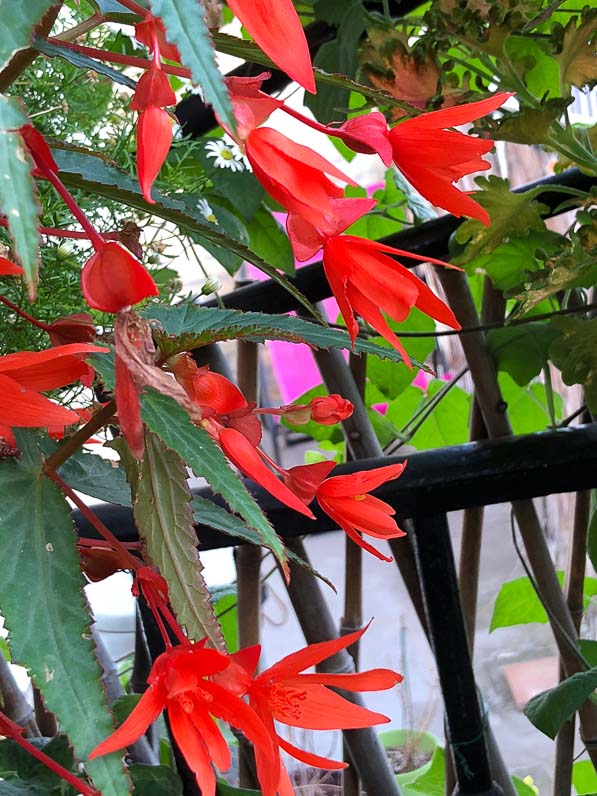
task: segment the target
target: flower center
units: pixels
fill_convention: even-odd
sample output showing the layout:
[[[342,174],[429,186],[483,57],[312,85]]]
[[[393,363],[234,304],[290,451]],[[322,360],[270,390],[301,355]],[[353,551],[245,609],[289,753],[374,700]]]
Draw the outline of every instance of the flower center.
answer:
[[[188,714],[192,713],[195,708],[194,700],[193,700],[192,696],[187,693],[183,693],[178,696],[178,700],[180,705],[184,712]]]
[[[366,495],[364,494],[359,495],[353,496],[353,499],[356,501],[362,501],[366,499]]]
[[[226,160],[232,160],[233,158],[233,154],[231,150],[224,148],[221,152],[221,157]]]
[[[288,687],[281,684],[275,684],[269,689],[268,701],[273,713],[277,713],[293,719],[299,719],[303,713],[302,704],[307,698],[306,692],[298,689]]]

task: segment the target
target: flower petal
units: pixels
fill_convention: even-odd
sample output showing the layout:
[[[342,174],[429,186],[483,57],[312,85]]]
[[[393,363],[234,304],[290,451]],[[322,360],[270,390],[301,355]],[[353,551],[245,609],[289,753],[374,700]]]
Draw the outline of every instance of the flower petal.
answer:
[[[0,374],[0,423],[10,427],[42,428],[58,426],[62,427],[79,423],[79,416],[74,412],[59,405],[31,390],[27,389],[17,382],[5,375]]]
[[[301,702],[300,714],[273,709],[272,714],[275,720],[290,726],[316,730],[355,729],[390,722],[388,717],[353,703],[322,685],[312,684],[306,684],[301,686],[302,691],[306,694],[306,698]]]
[[[84,297],[89,306],[105,312],[115,313],[148,297],[158,295],[159,291],[151,276],[139,261],[126,249],[117,242],[109,241],[85,263],[81,273],[81,285]]]
[[[193,771],[202,796],[215,796],[216,790],[216,778],[211,763],[207,748],[200,733],[196,729],[194,724],[175,700],[168,705],[168,714],[171,724],[172,732],[189,767]]]
[[[139,183],[144,197],[151,204],[155,203],[151,196],[151,188],[168,154],[172,141],[172,122],[167,112],[161,108],[155,107],[150,107],[140,113],[137,128],[137,171]]]
[[[106,739],[93,749],[88,759],[94,759],[99,756],[123,749],[137,740],[155,720],[164,708],[165,704],[163,691],[160,686],[156,684],[147,689],[131,713],[120,727]]]
[[[347,768],[348,763],[341,761],[332,760],[301,749],[293,745],[278,735],[277,737],[279,746],[288,754],[306,764],[317,768],[339,770]]]

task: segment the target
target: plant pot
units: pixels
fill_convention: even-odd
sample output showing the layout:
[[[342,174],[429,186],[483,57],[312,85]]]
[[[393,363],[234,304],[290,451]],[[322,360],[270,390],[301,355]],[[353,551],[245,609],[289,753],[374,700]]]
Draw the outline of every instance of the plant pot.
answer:
[[[435,749],[441,746],[441,742],[433,733],[425,731],[415,731],[404,729],[398,729],[379,732],[379,738],[385,750],[389,752],[396,751],[402,751],[408,762],[412,768],[394,774],[399,785],[406,785],[411,783],[431,768],[431,762]],[[391,764],[396,762],[390,757]]]

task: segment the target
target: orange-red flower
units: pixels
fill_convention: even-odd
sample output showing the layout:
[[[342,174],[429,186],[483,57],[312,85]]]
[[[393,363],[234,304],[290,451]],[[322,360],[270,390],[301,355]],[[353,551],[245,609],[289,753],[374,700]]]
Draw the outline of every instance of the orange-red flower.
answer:
[[[0,256],[0,276],[13,275],[19,275],[23,274],[23,269],[18,265],[6,258]]]
[[[354,313],[359,314],[382,336],[401,353],[406,363],[410,366],[410,360],[398,338],[389,325],[383,313],[398,322],[405,320],[413,306],[435,319],[455,329],[460,329],[459,324],[450,308],[429,289],[426,284],[388,254],[398,255],[449,267],[446,263],[392,248],[377,242],[349,235],[340,235],[327,240],[324,247],[323,264],[325,273],[344,319],[353,345],[358,332],[358,326]]]
[[[308,44],[301,24],[292,0],[229,0],[228,4],[231,10],[239,19],[257,44],[272,60],[277,66],[310,92],[315,93],[315,84]]]
[[[147,202],[154,204],[155,202],[151,196],[151,188],[168,154],[172,141],[172,122],[168,113],[162,108],[152,106],[140,113],[136,131],[137,147],[137,174],[142,193]]]
[[[352,151],[368,154],[377,153],[387,167],[391,164],[393,155],[387,123],[382,113],[375,111],[349,119],[337,128],[328,126],[328,134],[340,138]]]
[[[107,348],[86,344],[71,344],[52,348],[38,352],[20,352],[0,357],[0,424],[5,427],[26,427],[55,428],[79,423],[80,419],[76,412],[55,403],[39,393],[65,386],[88,376],[90,367],[83,361],[87,354],[95,352],[108,352]],[[10,438],[12,433],[6,432]]]
[[[147,47],[152,54],[157,48],[160,54],[169,60],[177,62],[181,61],[179,52],[176,46],[167,42],[165,26],[162,20],[148,13],[142,22],[135,24],[135,38]]]
[[[95,252],[84,265],[81,274],[81,285],[83,294],[88,305],[93,308],[106,312],[115,313],[148,297],[158,295],[159,291],[153,279],[140,262],[125,248],[115,241],[106,242],[102,241]]]
[[[490,221],[488,213],[468,195],[455,187],[454,183],[465,175],[489,168],[490,164],[481,157],[493,149],[493,141],[469,136],[456,131],[445,129],[476,120],[502,106],[511,94],[500,92],[484,100],[428,113],[401,122],[390,131],[389,138],[392,148],[394,162],[409,181],[427,200],[457,216],[470,216],[489,226]]]
[[[138,739],[163,710],[167,710],[173,735],[190,768],[194,773],[203,796],[215,796],[216,780],[211,763],[224,772],[230,767],[230,752],[223,736],[213,717],[223,720],[240,729],[255,746],[259,779],[265,796],[275,796],[279,775],[277,752],[270,734],[253,710],[240,698],[209,678],[229,666],[229,657],[205,646],[205,642],[192,645],[182,645],[169,650],[158,657],[154,663],[148,678],[149,687],[125,722],[110,736],[97,746],[90,755],[90,759],[122,749]]]
[[[316,489],[316,497],[319,504],[332,520],[338,524],[355,543],[382,560],[389,561],[393,560],[382,554],[374,547],[363,540],[361,533],[382,539],[391,539],[406,535],[398,527],[393,517],[395,510],[385,502],[368,494],[382,484],[400,477],[407,464],[403,463],[350,474],[330,477],[323,481]]]
[[[319,663],[356,642],[365,632],[367,627],[339,638],[314,644],[291,654],[258,675],[254,676],[260,653],[260,646],[244,649],[231,656],[232,665],[214,676],[215,680],[240,695],[248,694],[250,704],[267,728],[278,747],[308,765],[324,768],[345,768],[347,764],[318,756],[292,745],[277,733],[274,721],[294,727],[317,730],[348,729],[362,728],[388,722],[388,717],[354,704],[328,688],[328,686],[352,692],[386,690],[401,682],[403,676],[389,669],[378,669],[350,674],[303,674],[304,670]],[[294,792],[282,761],[280,761],[280,781],[278,788],[280,796],[293,796]]]

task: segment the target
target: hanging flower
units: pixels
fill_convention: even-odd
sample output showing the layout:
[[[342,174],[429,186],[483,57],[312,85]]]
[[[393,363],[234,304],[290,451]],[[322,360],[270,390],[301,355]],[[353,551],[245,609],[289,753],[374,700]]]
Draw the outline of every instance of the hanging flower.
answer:
[[[234,142],[227,142],[221,139],[206,142],[205,148],[208,158],[214,158],[214,167],[228,169],[234,172],[239,172],[244,171],[245,167],[242,160],[242,154]]]
[[[15,275],[23,275],[23,270],[20,266],[15,263],[4,257],[0,256],[0,276]]]
[[[212,764],[222,771],[227,771],[231,764],[230,751],[214,717],[227,722],[241,730],[254,745],[258,762],[258,776],[265,796],[275,796],[279,775],[277,753],[271,736],[251,707],[219,684],[207,679],[229,666],[229,657],[206,647],[204,641],[193,645],[186,644],[168,650],[157,658],[148,677],[149,686],[129,716],[119,728],[92,751],[90,759],[122,749],[138,739],[163,710],[167,711],[172,733],[204,796],[215,796],[216,780]]]
[[[315,84],[308,44],[303,29],[292,0],[229,0],[228,4],[231,10],[239,19],[258,45],[272,60],[278,67],[310,92],[315,93]]]
[[[339,525],[355,543],[381,560],[392,561],[362,539],[361,533],[383,539],[397,538],[406,535],[398,527],[393,517],[395,510],[385,502],[368,494],[382,484],[398,478],[407,466],[403,463],[350,474],[327,478],[317,487],[316,494],[317,502],[330,518]]]
[[[487,211],[468,195],[455,187],[454,183],[465,175],[490,168],[490,164],[481,157],[493,149],[494,141],[473,137],[456,131],[445,129],[473,121],[499,108],[512,94],[500,92],[484,100],[428,113],[401,122],[390,131],[389,138],[393,153],[393,160],[409,182],[431,203],[448,211],[457,217],[470,216],[489,226],[490,220]]]
[[[260,651],[260,646],[244,649],[231,656],[231,666],[215,674],[212,678],[238,695],[247,694],[251,705],[280,749],[306,764],[320,768],[343,769],[348,764],[319,756],[292,745],[278,734],[274,722],[311,730],[351,729],[368,727],[388,722],[388,717],[352,703],[327,687],[353,692],[388,690],[404,680],[401,675],[389,669],[376,669],[357,673],[335,674],[305,674],[304,670],[316,665],[358,641],[367,627],[333,640],[312,644],[287,656],[255,677]],[[280,759],[280,782],[278,788],[280,796],[293,796],[294,792],[284,765]],[[256,750],[256,759],[259,764],[260,750]]]
[[[99,243],[96,251],[85,264],[81,273],[81,285],[83,294],[88,305],[93,308],[110,313],[116,313],[123,309],[151,296],[157,296],[159,291],[153,279],[140,262],[125,248],[115,241]]]

